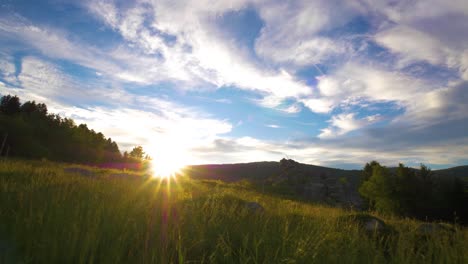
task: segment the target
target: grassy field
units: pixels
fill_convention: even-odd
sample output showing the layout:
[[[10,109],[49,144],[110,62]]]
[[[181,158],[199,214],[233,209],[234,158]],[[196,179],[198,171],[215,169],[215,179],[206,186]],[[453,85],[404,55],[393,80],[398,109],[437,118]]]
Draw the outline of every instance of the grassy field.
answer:
[[[381,217],[395,231],[387,236],[365,234],[353,220],[343,221],[343,216],[354,213],[340,209],[295,202],[254,192],[247,184],[224,183],[213,181],[195,181],[183,176],[171,181],[121,175],[121,171],[92,169],[92,174],[84,174],[77,170],[64,170],[68,165],[44,162],[0,161],[0,263],[468,263],[468,230],[456,227],[454,233],[441,231],[429,236],[420,236],[416,230],[420,222],[408,219]],[[265,209],[265,213],[253,213],[243,205],[247,201],[259,202]]]

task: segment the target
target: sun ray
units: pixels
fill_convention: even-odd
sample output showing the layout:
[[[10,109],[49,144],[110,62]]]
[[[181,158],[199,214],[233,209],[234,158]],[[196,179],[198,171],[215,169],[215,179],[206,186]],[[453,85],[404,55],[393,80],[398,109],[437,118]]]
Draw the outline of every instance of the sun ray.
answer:
[[[157,152],[153,153],[153,159],[151,162],[151,173],[154,178],[174,178],[182,173],[182,168],[185,167],[187,158],[186,152],[181,148],[174,148],[174,146],[168,146],[166,147],[159,147]]]

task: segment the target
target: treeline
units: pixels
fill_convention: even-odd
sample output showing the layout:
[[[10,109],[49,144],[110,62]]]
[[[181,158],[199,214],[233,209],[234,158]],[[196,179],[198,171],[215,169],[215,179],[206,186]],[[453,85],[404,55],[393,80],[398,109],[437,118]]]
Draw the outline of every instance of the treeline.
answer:
[[[443,176],[439,176],[433,173],[427,166],[423,165],[418,170],[407,167],[401,164],[396,168],[387,168],[375,161],[366,164],[363,170],[359,192],[365,200],[368,209],[376,210],[383,213],[415,218],[422,220],[434,220],[455,221],[464,224],[468,223],[467,207],[468,201],[467,188],[466,184],[462,179],[455,177]]]
[[[0,107],[0,145],[1,143],[0,155],[4,156],[33,159],[44,159],[56,161],[91,164],[116,163],[129,163],[141,160],[144,153],[141,147],[136,147],[132,152],[122,155],[117,144],[111,138],[107,138],[101,133],[88,128],[86,124],[76,125],[72,119],[67,118],[63,118],[57,114],[49,113],[46,105],[42,103],[37,103],[34,101],[28,101],[22,104],[17,96],[6,95],[1,98]]]

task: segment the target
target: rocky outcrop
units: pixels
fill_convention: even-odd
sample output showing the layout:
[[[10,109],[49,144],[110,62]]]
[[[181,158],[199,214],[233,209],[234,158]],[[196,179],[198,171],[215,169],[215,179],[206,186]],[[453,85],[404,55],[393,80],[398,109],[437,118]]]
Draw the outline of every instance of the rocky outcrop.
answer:
[[[346,176],[340,176],[340,170],[336,170],[336,173],[331,173],[330,170],[320,170],[321,167],[311,168],[310,167],[290,159],[282,159],[280,162],[280,174],[272,180],[273,184],[289,186],[295,193],[310,201],[322,202],[345,207],[360,207],[361,201],[358,193],[356,184],[352,184]]]

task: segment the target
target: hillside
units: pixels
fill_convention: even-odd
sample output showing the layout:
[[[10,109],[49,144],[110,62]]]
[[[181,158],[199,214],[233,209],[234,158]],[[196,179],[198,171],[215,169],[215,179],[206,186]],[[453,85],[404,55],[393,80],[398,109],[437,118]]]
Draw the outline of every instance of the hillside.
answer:
[[[191,177],[198,179],[203,179],[220,180],[228,182],[240,181],[244,179],[253,180],[264,180],[270,177],[282,174],[280,162],[270,161],[264,161],[262,162],[241,163],[225,164],[217,164],[195,165],[188,166],[183,170],[186,172],[190,172]],[[308,164],[298,163],[306,171],[311,175],[322,175],[320,174],[332,175],[336,177],[348,177],[352,179],[357,178],[361,174],[362,170],[348,170],[325,167]],[[433,170],[433,174],[441,176],[448,176],[464,178],[468,177],[468,165],[438,170]]]
[[[282,171],[280,162],[270,161],[266,161],[262,162],[241,163],[229,164],[218,164],[196,165],[187,166],[183,171],[190,172],[191,177],[198,179],[203,179],[222,180],[228,182],[238,181],[243,179],[256,180],[264,180],[270,177],[280,175]],[[359,170],[345,170],[325,167],[307,164],[299,163],[307,173],[317,175],[323,174],[332,175],[338,177],[352,177],[359,174]]]
[[[361,197],[358,192],[362,170],[344,170],[299,163],[292,160],[283,159],[279,162],[259,162],[232,164],[217,164],[190,166],[184,169],[184,173],[189,175],[194,179],[200,179],[221,180],[227,182],[232,182],[248,180],[257,190],[287,197],[291,199],[295,199],[323,203],[336,206],[345,207],[360,208],[363,206]],[[466,178],[468,166],[462,166],[441,170],[434,170],[432,174],[434,178],[444,178],[453,177]],[[397,168],[389,168],[391,172],[395,172]]]
[[[447,225],[433,226],[434,231],[426,231],[427,225],[417,221],[392,217],[388,218],[377,215],[358,216],[353,212],[325,206],[296,202],[273,195],[260,193],[245,184],[193,179],[183,176],[171,181],[154,179],[139,174],[46,162],[2,161],[0,165],[0,263],[246,263],[424,263],[428,258],[434,263],[467,263],[468,231],[462,227]],[[384,226],[367,231],[358,219],[373,219],[378,217]]]
[[[468,165],[464,165],[466,166],[459,166],[446,169],[436,170],[434,170],[434,173],[443,176],[447,176],[463,178],[467,180],[468,180]]]
[[[233,182],[245,179],[254,180],[262,180],[278,173],[279,171],[279,162],[254,162],[248,163],[226,164],[217,164],[195,165],[188,166],[183,169],[184,173],[190,174],[193,179],[201,179],[220,180],[228,182]]]
[[[184,173],[189,175],[194,179],[200,179],[221,180],[227,182],[231,182],[247,180],[253,184],[259,191],[272,193],[278,195],[282,195],[291,199],[296,199],[316,202],[348,207],[361,207],[361,201],[357,191],[359,184],[359,178],[360,172],[356,170],[343,170],[299,163],[292,160],[283,159],[279,162],[258,162],[234,164],[218,164],[190,166],[184,169]]]

